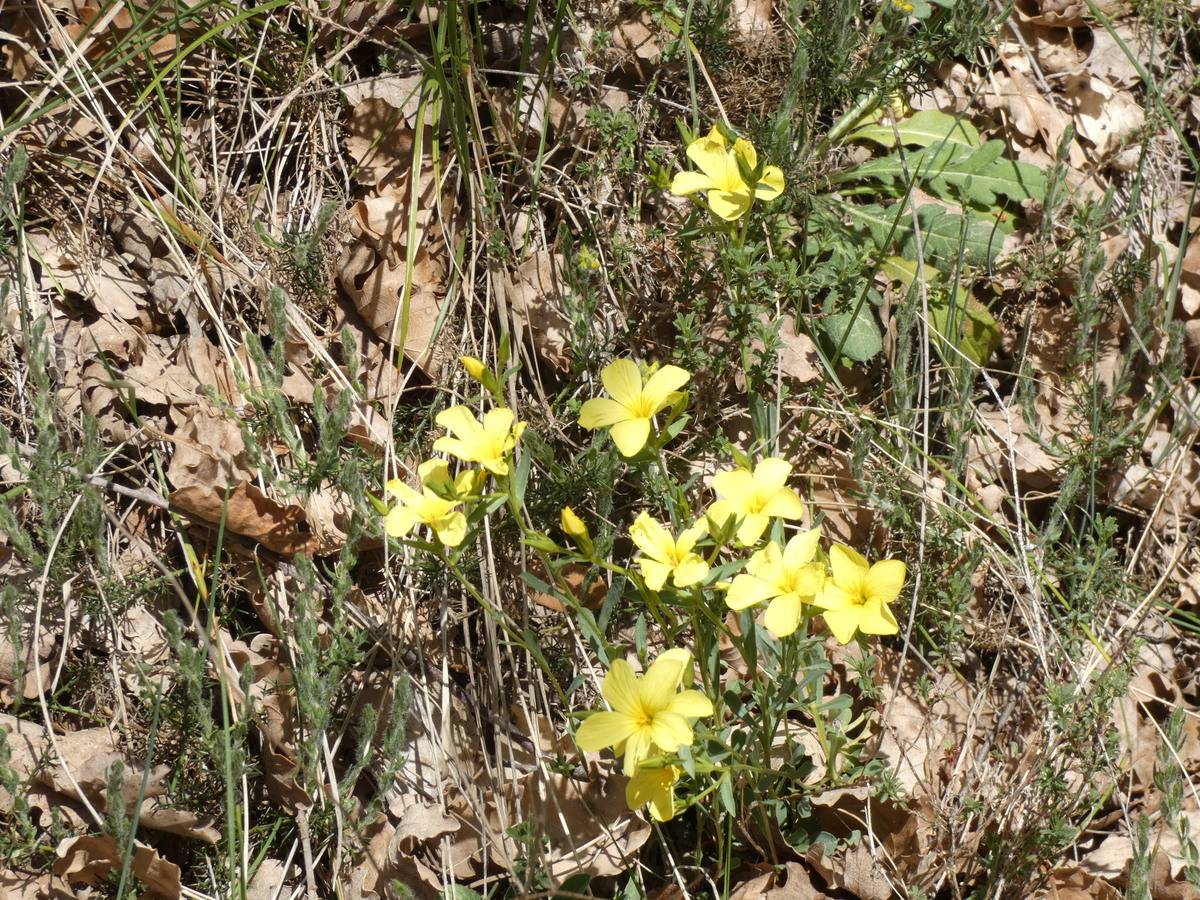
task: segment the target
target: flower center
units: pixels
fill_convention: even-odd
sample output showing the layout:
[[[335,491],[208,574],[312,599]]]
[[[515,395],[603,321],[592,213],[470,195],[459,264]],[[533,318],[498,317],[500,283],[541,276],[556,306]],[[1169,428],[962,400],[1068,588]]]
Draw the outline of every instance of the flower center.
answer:
[[[636,418],[650,419],[656,412],[655,405],[650,398],[642,396],[637,399],[628,407],[630,414]]]

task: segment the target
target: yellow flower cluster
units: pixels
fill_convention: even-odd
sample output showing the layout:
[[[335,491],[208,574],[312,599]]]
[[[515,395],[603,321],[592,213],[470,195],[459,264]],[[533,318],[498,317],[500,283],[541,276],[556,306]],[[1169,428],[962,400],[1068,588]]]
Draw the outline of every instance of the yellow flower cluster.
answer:
[[[647,591],[699,592],[712,580],[711,563],[726,546],[755,549],[733,581],[716,583],[730,609],[740,611],[765,605],[764,625],[778,639],[796,633],[807,614],[822,616],[828,629],[841,644],[849,643],[856,635],[896,634],[899,626],[890,608],[903,588],[907,570],[903,561],[888,559],[872,564],[850,547],[834,543],[824,555],[818,527],[798,532],[785,541],[763,538],[773,521],[796,522],[805,518],[805,507],[797,491],[788,485],[793,466],[784,459],[768,456],[749,468],[738,466],[714,474],[709,483],[715,497],[701,518],[676,533],[644,511],[634,520],[628,536],[638,552],[635,562]],[[696,690],[680,690],[685,669],[690,672],[690,652],[679,649],[664,652],[639,679],[625,660],[614,660],[601,691],[611,710],[592,713],[579,728],[575,739],[582,750],[594,752],[609,746],[624,759],[624,771],[630,778],[626,797],[632,809],[649,803],[652,817],[662,821],[675,813],[674,788],[681,771],[668,757],[693,742],[692,723],[712,713],[712,703]],[[590,429],[608,427],[622,456],[636,457],[656,433],[654,416],[682,398],[676,391],[690,380],[690,373],[673,366],[642,366],[624,358],[603,369],[600,378],[609,396],[585,402],[579,423]],[[561,527],[587,554],[591,552],[591,537],[583,520],[569,507],[562,510]],[[655,748],[667,757],[642,766]],[[708,558],[698,550],[708,546]]]
[[[384,530],[392,537],[406,537],[418,526],[428,527],[439,542],[452,548],[461,544],[467,532],[467,512],[480,497],[489,476],[505,477],[509,474],[511,458],[525,428],[525,423],[516,421],[513,411],[505,407],[496,407],[488,411],[480,422],[467,406],[457,405],[440,412],[434,421],[448,432],[434,442],[433,449],[479,468],[464,468],[453,476],[447,460],[436,458],[424,461],[418,467],[419,491],[398,478],[388,481],[385,490],[396,500],[384,517]],[[472,357],[463,357],[461,362],[471,378],[486,384],[495,378],[482,362]]]

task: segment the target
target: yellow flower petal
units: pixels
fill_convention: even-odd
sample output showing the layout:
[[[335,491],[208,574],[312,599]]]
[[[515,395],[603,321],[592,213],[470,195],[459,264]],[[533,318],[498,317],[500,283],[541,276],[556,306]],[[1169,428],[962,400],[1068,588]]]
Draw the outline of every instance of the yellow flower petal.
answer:
[[[633,811],[649,804],[652,818],[657,821],[666,821],[674,816],[674,805],[673,788],[680,775],[680,770],[672,765],[661,769],[640,769],[629,779],[625,793],[627,806]]]
[[[753,480],[756,488],[765,493],[781,489],[785,486],[792,469],[791,464],[781,458],[769,457],[760,461],[753,471]]]
[[[653,740],[653,733],[651,727],[639,727],[627,739],[624,750],[623,774],[630,775],[635,773],[640,763],[648,756]]]
[[[467,442],[473,441],[481,437],[483,429],[470,409],[463,405],[457,405],[445,409],[436,416],[435,422],[461,440]]]
[[[661,712],[654,716],[651,726],[654,743],[663,750],[667,752],[676,751],[680,746],[689,745],[694,741],[693,730],[683,715],[673,712]]]
[[[719,497],[730,499],[736,498],[743,499],[753,490],[754,482],[752,474],[744,469],[740,468],[718,472],[711,478],[711,485],[714,491]]]
[[[602,683],[601,694],[616,711],[632,713],[639,709],[638,690],[637,679],[630,664],[625,659],[614,659]]]
[[[837,610],[858,606],[854,596],[835,584],[831,580],[827,580],[814,600],[814,604],[826,610]]]
[[[672,567],[665,563],[647,557],[643,557],[638,560],[640,570],[647,587],[653,591],[661,591],[672,573]]]
[[[639,418],[619,422],[613,425],[610,432],[614,442],[622,455],[626,457],[635,456],[645,445],[650,435],[651,425],[649,419]]]
[[[665,365],[653,374],[642,389],[642,396],[644,401],[649,403],[656,412],[669,404],[671,395],[690,380],[691,374],[682,368],[672,365]]]
[[[778,589],[772,584],[758,577],[748,574],[740,574],[735,579],[726,593],[725,602],[732,610],[741,610],[765,602],[778,594]]]
[[[763,507],[761,512],[768,517],[776,517],[791,520],[803,519],[805,511],[803,502],[795,491],[789,488],[785,488],[775,492]]]
[[[400,499],[409,499],[420,495],[411,487],[403,479],[390,479],[385,485],[386,492]]]
[[[696,554],[691,554],[686,557],[674,568],[673,581],[678,588],[684,588],[702,582],[708,574],[709,568],[708,564]]]
[[[684,663],[676,656],[668,656],[664,654],[659,656],[649,667],[638,683],[638,695],[643,713],[652,714],[668,708],[681,680]]]
[[[417,520],[413,510],[409,507],[402,505],[396,505],[389,510],[384,520],[384,529],[389,536],[398,538],[407,536],[415,525]]]
[[[852,606],[841,609],[828,609],[824,611],[823,617],[828,628],[840,644],[847,644],[852,638],[857,629],[861,611],[859,607]]]
[[[748,169],[753,170],[757,167],[758,163],[756,151],[752,143],[748,140],[744,138],[739,138],[734,141],[732,150],[735,156],[741,159]]]
[[[897,622],[889,607],[878,601],[869,601],[862,607],[858,628],[865,634],[885,635],[898,633],[899,627]]]
[[[777,166],[766,166],[754,190],[755,197],[764,200],[772,200],[779,196],[783,193],[785,185],[782,171]]]
[[[663,652],[657,659],[669,659],[676,660],[681,665],[680,676],[680,681],[681,685],[685,680],[689,685],[692,681],[693,665],[693,660],[691,652],[684,648],[673,648]]]
[[[455,547],[461,544],[466,534],[467,524],[465,516],[460,512],[455,512],[440,520],[430,523],[439,541],[448,547]]]
[[[726,139],[714,123],[708,135],[692,142],[687,148],[686,153],[689,159],[706,175],[712,179],[719,181],[724,178],[728,157]]]
[[[772,583],[777,583],[782,579],[784,568],[784,562],[783,555],[777,543],[773,541],[752,555],[746,566],[747,573],[758,577],[765,581]]]
[[[669,562],[674,554],[675,546],[675,541],[663,526],[655,520],[645,511],[638,515],[630,530],[630,537],[637,548],[644,554],[651,558],[660,562]]]
[[[751,197],[749,193],[735,192],[720,190],[710,190],[706,196],[708,204],[713,213],[727,221],[733,221],[739,219],[751,208]]]
[[[578,747],[585,752],[596,752],[630,738],[638,728],[636,722],[632,717],[618,712],[600,711],[592,714],[581,724],[576,733],[575,740]]]
[[[789,568],[794,568],[811,562],[815,556],[821,535],[820,528],[814,528],[793,536],[788,542],[783,552],[783,562]]]
[[[712,715],[714,710],[711,700],[702,692],[695,690],[685,690],[676,695],[672,700],[669,711],[690,718],[697,718]]]
[[[487,435],[495,440],[503,441],[509,438],[515,417],[513,410],[506,407],[497,407],[490,410],[485,414],[483,422],[483,430]]]
[[[793,592],[775,597],[770,604],[764,617],[764,624],[771,633],[777,637],[785,637],[795,632],[801,619],[802,611],[801,597]]]
[[[743,546],[753,545],[759,539],[769,523],[768,516],[760,514],[752,514],[746,516],[739,527],[736,534],[738,542]]]
[[[595,398],[587,401],[582,405],[579,421],[580,426],[589,429],[608,427],[631,418],[629,410],[614,400],[607,398]]]
[[[632,409],[636,407],[642,395],[642,379],[640,371],[636,363],[629,358],[621,358],[614,361],[602,370],[601,379],[605,389],[611,398],[623,406]]]
[[[876,601],[886,604],[897,599],[903,587],[906,575],[906,565],[902,560],[889,559],[877,562],[870,567],[864,579],[863,590],[868,601]]]
[[[835,544],[830,548],[829,561],[834,583],[839,587],[852,594],[859,593],[869,569],[869,564],[863,556],[848,546],[841,544]]]
[[[435,440],[433,446],[435,452],[445,453],[466,462],[473,462],[478,461],[476,451],[478,447],[477,441],[465,441],[454,437],[444,436]]]
[[[714,183],[710,177],[700,172],[690,171],[682,171],[675,174],[669,191],[676,196],[685,196],[699,191],[712,189]]]

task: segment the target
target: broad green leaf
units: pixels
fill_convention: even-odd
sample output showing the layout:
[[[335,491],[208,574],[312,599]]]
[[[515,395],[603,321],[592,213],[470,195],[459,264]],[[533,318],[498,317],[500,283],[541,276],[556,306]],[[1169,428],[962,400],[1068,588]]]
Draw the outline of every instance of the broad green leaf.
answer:
[[[869,179],[876,180],[901,189],[911,182],[923,185],[932,192],[950,199],[967,201],[986,207],[996,207],[999,196],[1018,202],[1030,199],[1040,200],[1044,196],[1046,184],[1044,173],[1037,167],[1027,163],[1000,158],[1005,145],[1000,141],[990,141],[978,150],[968,151],[960,145],[946,145],[896,154],[872,160],[836,176],[833,181],[841,184]]]
[[[897,142],[907,146],[929,147],[934,145],[955,144],[972,150],[980,146],[981,141],[978,131],[966,120],[935,110],[924,110],[896,124],[873,123],[862,127],[848,135],[848,140],[868,140],[889,148],[897,146]]]
[[[866,362],[882,351],[882,335],[876,322],[873,310],[869,305],[864,304],[856,311],[828,314],[820,319],[820,328],[834,349],[841,348],[841,355],[858,362]]]
[[[941,341],[955,348],[974,363],[983,367],[999,344],[1001,337],[999,326],[987,307],[959,283],[951,288],[946,284],[941,272],[931,266],[924,266],[923,274],[933,289],[929,294],[929,325]],[[879,271],[908,290],[917,278],[918,268],[915,261],[893,256],[886,258],[880,263]]]
[[[964,214],[952,213],[941,207],[931,204],[917,208],[916,218],[920,231],[920,245],[926,260],[945,270],[955,269],[960,256],[965,265],[986,266],[994,259],[1011,229],[1002,222],[968,212]],[[904,202],[887,207],[875,204],[861,205],[846,203],[839,207],[850,225],[867,229],[879,249],[888,252],[898,248],[906,258],[916,258],[918,243],[909,208]]]

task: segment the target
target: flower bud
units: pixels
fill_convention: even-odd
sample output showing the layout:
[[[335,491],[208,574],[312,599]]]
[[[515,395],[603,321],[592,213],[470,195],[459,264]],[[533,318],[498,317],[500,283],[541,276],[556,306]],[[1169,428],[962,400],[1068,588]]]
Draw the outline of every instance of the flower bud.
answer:
[[[475,357],[464,355],[458,359],[467,373],[471,378],[483,384],[488,369],[486,365],[479,359]]]
[[[578,516],[570,506],[562,507],[560,518],[560,526],[563,532],[569,536],[577,540],[586,540],[590,538],[590,535],[586,525]]]

